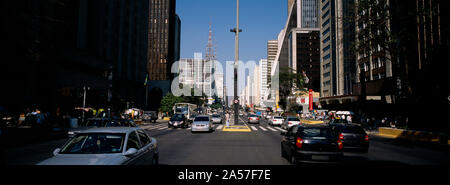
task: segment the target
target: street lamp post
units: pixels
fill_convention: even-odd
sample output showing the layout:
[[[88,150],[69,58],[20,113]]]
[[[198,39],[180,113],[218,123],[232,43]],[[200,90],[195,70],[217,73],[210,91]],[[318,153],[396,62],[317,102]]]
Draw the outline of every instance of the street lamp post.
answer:
[[[230,30],[230,32],[234,32],[235,34],[235,55],[234,74],[234,102],[235,122],[233,123],[238,124],[239,122],[238,123],[239,110],[239,102],[237,92],[238,92],[237,87],[238,89],[237,73],[239,57],[239,32],[243,32],[241,31],[243,30],[239,29],[239,0],[237,0],[236,17],[236,28]]]
[[[85,111],[86,105],[85,107],[86,103],[86,98],[87,90],[91,89],[90,88],[90,87],[83,86],[84,93],[83,94],[83,106],[82,119],[83,123],[85,119]]]

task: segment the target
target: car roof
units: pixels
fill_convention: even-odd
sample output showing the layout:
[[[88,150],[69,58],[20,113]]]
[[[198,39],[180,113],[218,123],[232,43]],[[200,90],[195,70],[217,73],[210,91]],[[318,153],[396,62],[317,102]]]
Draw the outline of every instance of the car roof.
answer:
[[[209,117],[209,115],[197,115],[197,117]]]
[[[298,125],[299,127],[308,128],[330,128],[328,124],[302,124]]]
[[[96,128],[92,128],[87,130],[81,131],[79,132],[82,133],[129,133],[136,130],[141,129],[138,127],[100,127]]]

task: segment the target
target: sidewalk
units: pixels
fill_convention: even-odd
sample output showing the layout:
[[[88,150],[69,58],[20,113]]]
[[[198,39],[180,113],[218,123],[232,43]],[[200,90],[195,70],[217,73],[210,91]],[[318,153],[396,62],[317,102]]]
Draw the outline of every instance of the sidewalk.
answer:
[[[403,131],[403,134],[394,135],[395,134],[386,133],[382,128],[380,133],[380,128],[376,130],[366,130],[366,132],[369,136],[369,140],[371,138],[378,140],[380,140],[386,142],[390,142],[405,146],[417,146],[429,148],[446,151],[450,151],[450,147],[449,143],[444,143],[436,139],[432,139],[428,138],[430,136],[426,136],[418,134],[417,133],[421,133],[421,131]],[[410,134],[412,133],[416,133],[417,134]],[[446,139],[447,141],[448,137],[448,135]],[[401,129],[397,129],[395,130],[399,130]]]

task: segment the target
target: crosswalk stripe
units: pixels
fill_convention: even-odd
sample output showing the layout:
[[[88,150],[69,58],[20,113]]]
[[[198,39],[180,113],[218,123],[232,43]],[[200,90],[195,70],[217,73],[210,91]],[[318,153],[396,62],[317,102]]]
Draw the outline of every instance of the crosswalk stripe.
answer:
[[[258,131],[256,130],[258,130],[255,126],[251,126],[252,130]]]
[[[271,127],[267,126],[267,128],[273,131],[277,131]]]
[[[219,125],[216,129],[218,129],[219,130],[223,128],[223,125]]]
[[[267,131],[267,129],[263,128],[265,127],[259,126],[263,131]]]
[[[287,131],[278,127],[273,127],[276,129],[282,131]]]

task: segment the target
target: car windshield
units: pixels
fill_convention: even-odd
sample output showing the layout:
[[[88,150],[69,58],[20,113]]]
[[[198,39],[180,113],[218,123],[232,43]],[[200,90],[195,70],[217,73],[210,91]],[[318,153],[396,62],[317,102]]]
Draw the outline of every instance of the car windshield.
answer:
[[[330,128],[304,128],[301,134],[304,137],[319,137],[328,138],[334,136],[331,134],[333,134]]]
[[[124,142],[125,134],[101,133],[85,133],[83,134],[78,134],[73,138],[65,145],[63,147],[60,153],[65,154],[99,154],[118,153],[122,152]]]
[[[297,118],[289,118],[286,120],[291,121],[301,121]]]
[[[85,122],[80,125],[83,127],[103,127],[104,125],[104,120],[86,120]]]
[[[176,114],[170,119],[173,120],[179,121],[183,120],[183,114]]]
[[[221,116],[219,115],[214,115],[211,117],[218,118]]]
[[[203,117],[196,117],[194,121],[209,121],[209,118],[207,117],[201,116]]]
[[[256,115],[251,115],[248,117],[259,117]]]
[[[283,118],[279,116],[275,116],[277,117],[274,117],[274,119],[283,119]]]

